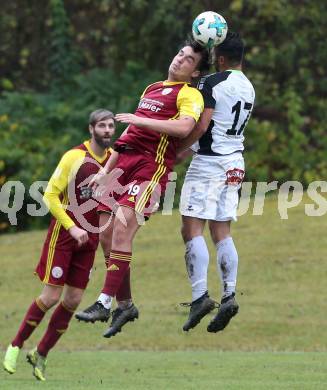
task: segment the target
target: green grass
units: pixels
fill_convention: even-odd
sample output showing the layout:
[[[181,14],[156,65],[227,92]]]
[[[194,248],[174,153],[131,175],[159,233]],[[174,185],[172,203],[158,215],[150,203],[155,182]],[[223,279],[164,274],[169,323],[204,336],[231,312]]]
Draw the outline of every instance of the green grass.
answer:
[[[244,215],[233,227],[233,236],[239,252],[238,299],[241,310],[225,331],[217,334],[208,334],[205,329],[210,318],[205,318],[197,328],[185,334],[181,329],[188,312],[177,303],[190,300],[190,290],[186,276],[183,245],[179,235],[180,221],[177,211],[173,216],[155,215],[140,231],[135,243],[132,270],[133,295],[140,312],[140,320],[126,326],[120,335],[109,340],[102,338],[103,324],[83,324],[73,320],[70,329],[60,341],[50,357],[49,380],[62,385],[65,380],[70,388],[79,381],[79,369],[87,380],[88,375],[96,382],[100,372],[109,372],[102,379],[109,385],[113,379],[117,388],[128,384],[134,388],[191,389],[198,374],[207,385],[199,388],[214,388],[214,383],[227,383],[222,388],[248,389],[271,388],[281,381],[283,388],[316,389],[323,374],[321,366],[327,360],[327,303],[325,296],[327,269],[326,257],[327,241],[326,234],[327,218],[305,217],[303,204],[289,211],[289,220],[280,220],[275,199],[270,197],[266,202],[263,216]],[[0,277],[1,305],[0,310],[0,347],[3,351],[13,337],[28,306],[41,290],[41,285],[33,274],[45,235],[44,231],[1,236],[0,241],[1,272]],[[83,301],[82,308],[94,301],[102,284],[104,269],[102,257],[99,249],[92,279]],[[220,288],[216,271],[214,248],[209,242],[211,256],[209,287],[211,295],[218,300]],[[24,368],[6,384],[21,380],[16,388],[28,388],[28,371]],[[46,320],[24,346],[29,349],[36,344],[46,326]],[[70,365],[66,366],[67,361],[76,367],[70,375]],[[124,369],[130,370],[124,379]],[[142,381],[149,381],[148,388]],[[193,365],[193,361],[204,362]]]
[[[30,366],[21,357],[19,370],[12,376],[4,372],[0,374],[1,388],[25,390],[38,388],[59,390],[57,388],[74,389],[106,389],[119,390],[123,389],[158,390],[205,390],[209,389],[240,390],[283,389],[314,390],[325,389],[327,377],[325,368],[327,364],[327,354],[317,353],[296,353],[210,352],[206,351],[186,352],[135,352],[131,351],[101,352],[80,352],[69,353],[53,351],[48,366],[46,383],[38,383],[32,375]]]

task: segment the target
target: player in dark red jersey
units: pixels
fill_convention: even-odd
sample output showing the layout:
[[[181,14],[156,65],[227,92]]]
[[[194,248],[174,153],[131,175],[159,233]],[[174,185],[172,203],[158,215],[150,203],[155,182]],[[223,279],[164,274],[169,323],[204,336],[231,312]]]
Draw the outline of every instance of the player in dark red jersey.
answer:
[[[6,371],[12,374],[16,371],[17,358],[23,345],[42,320],[46,312],[59,302],[65,284],[66,288],[62,300],[57,306],[49,321],[48,327],[38,346],[27,354],[28,361],[32,364],[34,376],[39,380],[45,381],[44,374],[47,354],[68,327],[71,318],[81,299],[89,280],[99,239],[99,218],[96,210],[97,202],[91,198],[92,192],[88,186],[90,180],[108,161],[111,151],[109,145],[115,130],[114,114],[107,110],[101,109],[91,113],[89,121],[89,127],[91,139],[65,153],[60,161],[49,182],[44,195],[44,199],[53,217],[50,224],[40,260],[36,269],[36,273],[44,284],[41,294],[32,304],[28,310],[16,336],[8,347],[3,364]]]
[[[113,231],[107,231],[102,238],[108,242],[107,262],[108,266],[105,284],[97,302],[83,311],[76,314],[76,318],[87,322],[102,319],[103,308],[110,309],[115,296],[119,307],[114,311],[111,326],[105,333],[103,337],[111,337],[121,330],[122,326],[138,317],[138,311],[132,302],[130,288],[130,263],[132,256],[132,246],[133,240],[140,226],[139,219],[143,217],[149,217],[156,208],[157,201],[165,189],[169,173],[172,171],[176,157],[176,151],[180,144],[180,140],[190,133],[203,110],[203,100],[200,92],[189,85],[193,78],[200,76],[201,72],[208,69],[208,52],[203,48],[194,42],[188,42],[179,51],[173,59],[169,67],[167,80],[152,84],[146,88],[141,98],[135,114],[124,113],[116,115],[116,120],[130,125],[116,142],[114,146],[115,151],[112,155],[103,171],[97,175],[95,182],[99,181],[104,173],[111,171],[120,172],[119,182],[121,187],[119,193],[115,193],[110,199],[108,193],[101,197],[101,203],[98,210],[102,213],[102,218],[110,218],[104,214],[114,211]]]

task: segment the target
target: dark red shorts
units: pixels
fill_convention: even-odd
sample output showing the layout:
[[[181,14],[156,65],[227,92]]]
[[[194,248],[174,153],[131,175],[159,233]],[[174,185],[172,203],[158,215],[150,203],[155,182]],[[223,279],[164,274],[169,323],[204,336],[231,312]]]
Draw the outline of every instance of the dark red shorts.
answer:
[[[156,211],[159,205],[160,197],[164,194],[170,170],[165,166],[156,162],[151,154],[142,154],[133,150],[126,150],[120,154],[115,168],[110,175],[108,181],[108,188],[101,196],[97,198],[99,202],[98,211],[103,212],[115,211],[120,206],[126,206],[133,209],[138,213],[147,217]]]
[[[50,246],[48,242],[45,242],[40,259],[35,271],[43,283],[58,286],[63,286],[64,284],[81,289],[85,289],[90,278],[95,256],[95,250],[83,250],[83,247],[76,249],[76,245],[70,249],[68,248],[62,248],[59,246]]]

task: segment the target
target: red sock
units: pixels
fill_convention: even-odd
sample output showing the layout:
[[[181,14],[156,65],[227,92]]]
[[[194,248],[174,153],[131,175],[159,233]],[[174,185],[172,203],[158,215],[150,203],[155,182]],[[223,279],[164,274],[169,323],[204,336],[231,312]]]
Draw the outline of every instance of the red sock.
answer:
[[[131,295],[130,276],[130,267],[129,267],[126,272],[123,280],[116,294],[116,300],[118,301],[122,301],[129,300],[131,299]]]
[[[132,254],[131,252],[127,252],[117,251],[112,250],[110,254],[105,283],[102,292],[113,297],[116,296],[118,290],[124,279],[126,273],[129,268],[130,263]]]
[[[21,349],[26,339],[27,340],[42,320],[45,314],[48,309],[38,297],[31,305],[28,310],[22,322],[17,334],[12,342],[12,346],[17,346]]]
[[[62,301],[57,307],[53,313],[50,319],[46,332],[37,347],[39,354],[46,357],[50,349],[52,349],[62,335],[67,330],[70,320],[73,315],[74,311],[71,310],[66,307]]]

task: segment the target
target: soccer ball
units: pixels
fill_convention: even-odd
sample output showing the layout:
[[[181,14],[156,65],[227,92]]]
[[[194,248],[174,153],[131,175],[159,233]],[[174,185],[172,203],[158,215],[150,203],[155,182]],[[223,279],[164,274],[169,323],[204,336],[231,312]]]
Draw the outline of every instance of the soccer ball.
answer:
[[[225,19],[219,14],[215,12],[211,11],[207,11],[200,14],[195,18],[193,22],[192,29],[193,38],[200,44],[210,49],[211,48],[222,43],[226,37],[228,29],[227,23]]]

